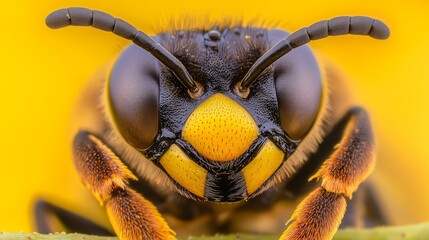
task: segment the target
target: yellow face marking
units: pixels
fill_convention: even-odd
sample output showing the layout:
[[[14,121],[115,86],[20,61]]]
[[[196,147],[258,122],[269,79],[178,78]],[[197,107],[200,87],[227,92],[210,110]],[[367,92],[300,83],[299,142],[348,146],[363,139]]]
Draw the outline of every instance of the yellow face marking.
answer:
[[[283,161],[284,153],[272,142],[269,139],[262,147],[258,154],[256,156],[242,171],[246,183],[247,191],[249,195],[253,193],[276,171]]]
[[[200,197],[204,197],[205,183],[206,181],[207,171],[194,162],[188,157],[186,153],[181,150],[177,145],[173,144],[165,154],[161,157],[160,162],[169,175],[178,183],[192,193]]]
[[[246,151],[257,137],[259,133],[259,129],[252,116],[239,104],[230,98],[222,94],[218,93],[212,96],[199,105],[191,114],[183,127],[182,134],[183,139],[189,142],[200,154],[209,159],[215,161],[230,161],[236,159]]]

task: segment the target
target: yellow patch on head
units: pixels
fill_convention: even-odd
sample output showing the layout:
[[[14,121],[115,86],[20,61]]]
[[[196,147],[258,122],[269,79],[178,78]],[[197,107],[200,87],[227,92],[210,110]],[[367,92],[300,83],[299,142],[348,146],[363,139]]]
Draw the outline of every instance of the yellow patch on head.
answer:
[[[207,177],[207,171],[189,158],[185,152],[176,145],[174,143],[165,154],[161,157],[160,162],[169,175],[178,183],[192,193],[200,197],[204,197],[206,177]]]
[[[242,171],[244,178],[246,183],[247,191],[249,195],[255,192],[264,182],[268,180],[279,167],[283,161],[284,157],[283,151],[276,146],[272,141],[268,140],[262,147],[258,154],[256,156]]]
[[[191,114],[183,127],[182,134],[183,139],[189,142],[200,154],[209,159],[215,161],[230,161],[235,159],[245,153],[256,138],[258,137],[259,131],[258,127],[250,113],[239,104],[230,98],[222,94],[218,93],[212,96],[199,105]]]

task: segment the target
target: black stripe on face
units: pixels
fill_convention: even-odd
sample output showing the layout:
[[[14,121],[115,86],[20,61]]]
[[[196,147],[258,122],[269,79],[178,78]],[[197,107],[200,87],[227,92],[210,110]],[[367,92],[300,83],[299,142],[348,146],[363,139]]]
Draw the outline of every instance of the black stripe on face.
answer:
[[[271,123],[267,123],[260,126],[260,136],[256,139],[245,153],[237,159],[233,161],[223,162],[212,161],[205,158],[194,149],[192,145],[180,138],[180,134],[176,134],[165,128],[161,130],[152,146],[144,150],[140,150],[143,154],[168,175],[179,191],[188,198],[196,200],[219,202],[235,202],[248,199],[247,189],[245,180],[242,171],[255,157],[259,153],[260,149],[267,140],[271,140],[275,145],[285,153],[284,162],[288,159],[290,155],[294,152],[300,141],[291,139],[278,127]],[[175,181],[163,167],[159,162],[164,153],[168,151],[172,144],[179,146],[189,157],[189,158],[207,171],[207,176],[205,184],[204,197],[195,195]],[[255,193],[260,193],[258,190],[249,196],[251,197],[255,196]],[[261,185],[264,186],[271,178]]]
[[[209,172],[206,180],[205,197],[208,201],[221,202],[235,202],[243,200],[247,198],[247,191],[245,182],[244,177],[240,171],[235,173],[231,172],[219,173],[215,173]]]

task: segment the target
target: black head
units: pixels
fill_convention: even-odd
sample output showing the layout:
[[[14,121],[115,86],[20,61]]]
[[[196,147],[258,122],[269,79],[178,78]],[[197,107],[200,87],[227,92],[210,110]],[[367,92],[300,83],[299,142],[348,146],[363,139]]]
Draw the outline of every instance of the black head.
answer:
[[[90,26],[109,31],[135,42],[124,51],[112,69],[108,85],[109,106],[117,128],[124,139],[166,173],[179,191],[192,198],[226,202],[238,201],[259,194],[263,186],[273,179],[283,165],[312,127],[321,107],[322,81],[318,65],[310,49],[303,44],[332,35],[352,34],[367,35],[383,40],[389,36],[389,29],[380,21],[365,17],[341,17],[319,22],[292,34],[283,31],[239,26],[214,27],[209,29],[181,30],[163,33],[151,38],[127,23],[104,13],[80,8],[70,8],[53,12],[46,20],[48,26],[56,28],[71,25]]]

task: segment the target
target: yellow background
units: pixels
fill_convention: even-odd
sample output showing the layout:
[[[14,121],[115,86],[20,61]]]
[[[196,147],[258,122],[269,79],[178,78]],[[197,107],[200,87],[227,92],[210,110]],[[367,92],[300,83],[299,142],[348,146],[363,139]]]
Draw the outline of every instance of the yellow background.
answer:
[[[92,29],[72,28],[54,31],[47,29],[44,24],[44,18],[50,11],[67,6],[81,6],[100,9],[127,20],[146,32],[151,33],[172,17],[187,16],[240,17],[244,19],[260,19],[294,31],[319,20],[341,15],[368,15],[382,19],[391,27],[392,35],[388,41],[376,41],[369,38],[347,36],[327,39],[312,43],[312,46],[330,57],[355,80],[352,84],[363,105],[369,109],[377,135],[379,152],[379,161],[374,175],[385,203],[396,224],[403,224],[429,220],[429,194],[428,190],[429,178],[428,144],[429,130],[429,94],[429,46],[428,42],[429,6],[428,1],[378,1],[370,0],[348,1],[340,0],[318,1],[273,0],[236,2],[231,0],[205,1],[128,1],[106,0],[100,1],[66,0],[28,1],[2,1],[0,9],[1,26],[0,77],[0,100],[1,104],[0,133],[0,231],[32,231],[31,214],[31,205],[36,196],[43,196],[76,207],[82,211],[96,205],[95,200],[81,201],[89,196],[81,185],[72,165],[71,156],[71,128],[73,121],[71,117],[75,102],[88,79],[99,67],[115,57],[126,42],[110,34]]]

